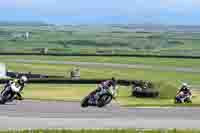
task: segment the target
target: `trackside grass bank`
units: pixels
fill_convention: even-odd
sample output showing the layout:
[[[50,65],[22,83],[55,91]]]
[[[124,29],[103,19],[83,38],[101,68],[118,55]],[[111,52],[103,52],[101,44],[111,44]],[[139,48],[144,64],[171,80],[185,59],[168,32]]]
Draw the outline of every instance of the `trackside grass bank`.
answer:
[[[114,68],[91,66],[80,66],[81,78],[86,79],[103,79],[107,78],[109,79],[113,76],[119,79],[141,80],[160,81],[170,82],[179,86],[182,82],[186,82],[189,84],[199,84],[200,79],[199,74],[200,73],[190,73],[165,71],[150,70],[142,69],[121,68]],[[74,67],[79,65],[74,65],[54,64],[34,63],[16,63],[6,62],[9,71],[10,70],[16,72],[28,72],[40,74],[54,75],[59,76],[64,76],[67,78],[71,77],[70,76],[70,72]]]
[[[200,130],[195,130],[187,129],[183,130],[175,129],[168,129],[170,130],[166,129],[156,130],[146,129],[142,130],[144,129],[85,129],[77,130],[61,129],[37,129],[35,130],[14,130],[4,131],[0,131],[0,133],[200,133]]]
[[[76,101],[78,102],[96,88],[96,85],[82,84],[28,84],[26,88],[24,90],[22,94],[25,98],[25,99],[40,100],[49,100],[68,101]],[[119,86],[119,93],[116,101],[114,100],[113,99],[113,103],[128,107],[143,106],[159,106],[157,107],[166,106],[194,106],[200,106],[200,99],[199,95],[195,92],[192,93],[194,93],[193,102],[192,104],[185,104],[175,105],[173,100],[173,96],[172,93],[171,97],[165,98],[138,98],[131,96],[131,87],[129,86]],[[169,94],[170,94],[170,93],[166,93]]]
[[[26,56],[14,55],[16,56],[11,55],[7,55],[5,56],[1,55],[0,58],[1,61],[12,60],[18,60],[20,59],[29,60],[52,61],[65,61],[84,62],[90,62],[105,63],[130,64],[141,64],[153,66],[162,67],[162,66],[167,67],[182,67],[197,68],[197,70],[200,66],[200,59],[182,59],[164,58],[156,58],[150,57],[152,58],[146,57],[109,57],[107,56],[103,57],[93,56],[95,57],[87,56],[46,56]]]

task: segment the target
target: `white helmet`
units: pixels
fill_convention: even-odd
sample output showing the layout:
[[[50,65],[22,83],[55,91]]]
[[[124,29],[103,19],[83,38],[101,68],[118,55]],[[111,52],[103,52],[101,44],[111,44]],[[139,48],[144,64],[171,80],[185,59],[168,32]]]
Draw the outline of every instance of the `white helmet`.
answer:
[[[21,81],[26,82],[28,81],[28,78],[26,76],[22,76],[20,79]]]
[[[188,84],[187,83],[183,83],[182,86],[187,87],[188,87]]]

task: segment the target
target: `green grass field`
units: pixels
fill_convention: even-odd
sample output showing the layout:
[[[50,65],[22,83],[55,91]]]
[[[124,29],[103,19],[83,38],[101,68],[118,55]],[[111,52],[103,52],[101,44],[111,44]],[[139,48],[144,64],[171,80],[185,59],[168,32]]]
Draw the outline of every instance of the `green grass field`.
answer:
[[[153,99],[147,98],[147,99],[131,97],[131,87],[126,87],[120,86],[120,91],[119,96],[116,100],[123,106],[176,106],[173,102],[173,98],[177,90],[180,85],[180,81],[191,81],[188,83],[194,84],[198,84],[200,79],[199,74],[197,73],[187,73],[167,72],[153,71],[149,70],[135,69],[124,69],[102,68],[99,72],[99,68],[91,67],[81,67],[81,78],[89,79],[96,78],[108,78],[115,76],[121,79],[137,79],[150,80],[156,83],[156,84],[160,83],[159,87],[158,87],[160,91],[163,98],[159,99]],[[91,91],[96,88],[96,85],[76,85],[66,84],[62,85],[52,84],[28,84],[27,88],[24,91],[24,97],[28,99],[51,100],[79,101]],[[8,63],[8,68],[11,70],[21,72],[26,72],[30,71],[33,73],[40,73],[47,74],[64,76],[68,74],[69,76],[69,71],[75,66],[71,65],[64,65],[34,64],[12,63]],[[193,99],[193,103],[191,106],[199,106],[200,102],[200,98],[198,93]]]
[[[172,67],[185,67],[196,68],[196,69],[200,67],[200,59],[182,59],[164,58],[149,58],[131,57],[101,57],[81,56],[69,56],[65,57],[61,56],[15,56],[9,55],[11,56],[6,55],[8,56],[0,56],[0,61],[4,61],[12,59],[13,60],[17,59],[36,60],[43,60],[58,61],[62,61],[87,62],[92,62],[105,63],[109,63],[128,64],[141,64],[154,66],[159,67],[159,66]]]
[[[124,106],[175,106],[173,103],[173,98],[182,81],[183,82],[187,82],[191,85],[198,85],[200,80],[199,73],[170,72],[164,71],[156,71],[140,69],[126,69],[94,67],[85,67],[81,66],[81,78],[84,79],[106,78],[109,79],[113,76],[117,77],[118,79],[143,80],[148,80],[152,81],[157,84],[161,84],[158,87],[161,93],[161,99],[146,99],[130,97],[131,91],[131,87],[120,87],[120,93],[118,99],[119,103]],[[67,100],[80,101],[80,99],[86,95],[92,90],[96,88],[95,85],[72,85],[68,84],[64,85],[49,84],[30,84],[24,93],[26,98],[35,99],[40,99],[63,100]],[[8,69],[17,72],[28,72],[53,75],[64,76],[69,79],[69,74],[75,65],[62,65],[56,64],[34,63],[16,63],[6,62]],[[199,94],[193,98],[193,102],[192,106],[199,106],[200,102]],[[48,60],[47,56],[39,58],[38,56],[29,57],[29,56],[25,59],[33,59]],[[70,60],[84,60],[91,61],[96,60],[99,58],[94,59],[90,58],[89,59],[83,58],[75,59],[71,58]],[[18,57],[10,56],[6,59],[15,59]],[[49,57],[52,61],[55,57]],[[156,63],[156,60],[150,62]],[[179,65],[183,64],[182,61]],[[60,60],[65,60],[61,58]],[[102,61],[100,57],[100,62]],[[193,89],[198,89],[197,87]],[[174,64],[176,63],[174,60]]]
[[[32,130],[28,130],[22,129],[24,130],[19,130],[1,131],[0,133],[200,133],[200,131],[196,129],[197,130],[193,129],[168,129],[170,130],[166,129],[157,130],[149,129],[80,129],[76,130],[64,129],[42,129]]]
[[[139,69],[121,69],[107,68],[85,67],[81,67],[81,78],[86,79],[101,78],[105,79],[106,78],[110,79],[113,75],[119,79],[128,79],[132,80],[136,79],[149,80],[155,82],[161,94],[161,98],[159,99],[143,98],[139,98],[131,97],[131,87],[126,87],[120,86],[120,91],[119,96],[117,100],[121,105],[126,106],[176,106],[173,101],[173,98],[177,90],[180,86],[181,81],[186,81],[192,85],[198,85],[200,80],[199,74],[197,73],[168,72],[147,70]],[[96,88],[96,85],[76,85],[66,84],[62,85],[50,84],[29,84],[24,92],[24,96],[29,99],[50,100],[58,100],[75,101],[79,101],[85,96],[92,90]],[[70,77],[65,75],[69,74],[69,71],[75,66],[71,65],[64,65],[42,64],[34,64],[12,63],[8,63],[8,69],[16,71],[21,72],[26,72],[30,71],[34,73],[39,73],[55,75],[65,76],[69,78]],[[192,104],[188,104],[185,106],[200,106],[200,101],[199,92],[193,92],[194,95]],[[197,90],[200,88],[191,88]]]
[[[200,49],[199,45],[200,41],[199,37],[200,35],[199,33],[188,33],[186,34],[174,32],[169,33],[165,32],[134,32],[130,26],[130,30],[126,25],[124,29],[123,25],[118,27],[110,25],[86,26],[63,26],[62,27],[56,26],[0,26],[0,52],[11,51],[18,52],[23,50],[21,49],[27,49],[24,52],[28,49],[35,53],[34,48],[49,48],[50,52],[76,53],[95,53],[100,50],[105,51],[112,51],[118,54],[131,54],[136,53],[147,54],[162,54],[185,55],[200,55],[199,49]],[[20,36],[27,31],[31,33],[31,38],[28,40],[26,40],[22,37],[15,37]]]
[[[94,27],[90,26],[62,26],[64,27],[50,26],[0,26],[0,52],[40,52],[37,48],[49,48],[49,52],[76,53],[96,53],[96,51],[112,51],[118,54],[124,53],[127,54],[139,53],[144,54],[148,53],[152,54],[181,55],[200,55],[200,44],[199,33],[184,33],[146,32],[132,32],[130,29],[121,27],[105,26]],[[152,105],[166,105],[171,104],[173,95],[182,82],[186,82],[192,85],[196,85],[200,84],[200,78],[198,73],[181,72],[140,69],[104,68],[105,67],[87,67],[79,66],[81,71],[81,78],[84,79],[106,78],[117,77],[118,79],[141,80],[149,80],[158,83],[163,83],[160,87],[163,96],[168,96],[171,98],[156,100],[158,99],[138,99],[130,97],[130,89],[120,89],[120,94],[119,98],[120,104],[130,106],[147,104]],[[41,74],[45,74],[69,77],[69,73],[76,65],[66,65],[37,63],[19,63],[9,62],[5,60],[23,59],[32,60],[46,60],[92,62],[106,63],[139,64],[150,65],[156,67],[187,67],[199,69],[200,65],[199,60],[195,59],[181,59],[147,58],[121,57],[65,57],[43,56],[0,56],[0,62],[5,62],[9,70],[16,72],[29,72]],[[46,99],[61,100],[78,100],[96,87],[91,85],[82,86],[78,85],[45,85],[37,84],[33,85],[31,84],[24,93],[27,98],[36,99]],[[31,39],[26,40],[22,37],[15,37],[20,36],[27,31],[31,32]],[[200,103],[198,97],[194,97],[194,105]],[[48,91],[47,95],[45,92]]]
[[[140,69],[132,69],[114,68],[96,67],[92,67],[80,66],[81,76],[82,79],[108,78],[109,79],[113,76],[117,77],[119,79],[141,80],[160,81],[171,82],[169,83],[178,86],[183,82],[187,82],[190,84],[199,84],[200,78],[198,73],[191,73],[163,71],[152,70]],[[17,72],[30,72],[34,73],[45,74],[63,76],[69,78],[69,74],[71,70],[76,66],[74,65],[70,65],[54,64],[32,63],[34,64],[28,63],[12,63],[8,62],[7,65],[8,69]]]
[[[92,85],[70,84],[65,84],[59,85],[61,84],[28,84],[24,90],[22,94],[25,98],[25,99],[40,100],[49,100],[68,101],[75,101],[80,102],[82,98],[83,98],[89,94],[90,92],[96,88],[96,85]],[[131,94],[131,86],[119,86],[119,93],[117,99],[117,101],[113,101],[113,103],[118,104],[122,106],[126,106],[130,107],[137,106],[157,106],[161,107],[162,106],[200,106],[200,102],[199,91],[197,92],[193,92],[194,97],[193,98],[193,103],[191,104],[175,105],[173,99],[173,95],[172,97],[164,98],[140,98],[132,97]]]

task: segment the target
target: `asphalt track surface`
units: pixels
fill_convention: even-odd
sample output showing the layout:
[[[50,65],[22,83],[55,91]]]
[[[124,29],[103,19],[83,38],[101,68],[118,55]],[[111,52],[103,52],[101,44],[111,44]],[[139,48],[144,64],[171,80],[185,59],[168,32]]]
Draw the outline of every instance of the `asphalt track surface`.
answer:
[[[81,108],[79,102],[69,102],[47,101],[16,101],[4,105],[0,105],[0,130],[28,128],[30,129],[43,128],[73,128],[77,129],[84,128],[199,128],[200,118],[199,111],[200,113],[200,108],[185,108],[187,107],[177,108],[125,108],[113,103],[103,108],[90,107],[88,108]]]
[[[125,68],[146,69],[158,71],[170,71],[181,72],[200,73],[200,69],[197,69],[185,67],[175,67],[155,66],[140,64],[125,64],[109,63],[104,63],[88,62],[78,62],[62,61],[58,61],[42,60],[29,60],[20,59],[16,60],[3,60],[7,62],[11,62],[28,63],[37,63],[54,64],[61,64],[72,65],[76,65],[90,67],[101,67],[118,68]]]

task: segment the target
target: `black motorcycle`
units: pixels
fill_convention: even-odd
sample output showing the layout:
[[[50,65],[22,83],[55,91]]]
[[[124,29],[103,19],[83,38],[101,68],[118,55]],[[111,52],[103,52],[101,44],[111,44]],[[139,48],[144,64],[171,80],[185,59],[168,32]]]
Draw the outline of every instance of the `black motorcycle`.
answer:
[[[7,102],[12,102],[14,100],[15,94],[19,91],[13,88],[15,87],[12,87],[12,84],[8,85],[6,85],[2,91],[0,95],[0,104],[5,104]]]
[[[115,95],[116,92],[112,87],[108,89],[103,89],[103,91],[102,92],[98,92],[95,94],[91,95],[91,94],[85,97],[81,102],[81,107],[95,106],[99,107],[103,107],[111,102]]]

